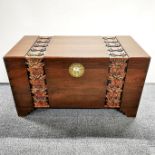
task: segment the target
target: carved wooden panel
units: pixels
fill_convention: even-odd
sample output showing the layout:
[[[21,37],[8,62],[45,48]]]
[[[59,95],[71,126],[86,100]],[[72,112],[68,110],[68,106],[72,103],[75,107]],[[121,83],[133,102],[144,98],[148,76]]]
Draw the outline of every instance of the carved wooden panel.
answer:
[[[51,39],[50,37],[38,37],[38,38],[34,44],[33,45],[28,52],[25,57],[27,62],[26,61],[27,67],[29,78],[30,85],[31,87],[31,91],[34,103],[34,107],[38,108],[49,107],[48,98],[47,88],[46,81],[46,76],[44,70],[44,60],[43,60],[45,52],[46,52],[46,48]]]
[[[103,38],[107,48],[110,59],[109,70],[109,74],[108,78],[106,96],[106,100],[105,107],[118,108],[120,107],[121,101],[121,96],[123,91],[124,81],[126,74],[127,64],[128,60],[128,56],[126,52],[123,48],[119,42],[116,37],[105,37]]]

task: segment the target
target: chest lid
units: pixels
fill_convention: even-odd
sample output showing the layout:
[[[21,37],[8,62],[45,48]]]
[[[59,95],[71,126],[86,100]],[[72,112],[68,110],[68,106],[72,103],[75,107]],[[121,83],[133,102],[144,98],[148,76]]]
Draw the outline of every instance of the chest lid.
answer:
[[[69,57],[84,58],[98,58],[109,57],[107,52],[106,52],[107,50],[103,40],[102,37],[96,36],[75,36],[56,36],[52,37],[51,41],[47,49],[47,51],[45,55],[47,57],[66,57],[71,58]]]
[[[104,58],[108,58],[110,57],[108,47],[106,43],[106,39],[104,39],[108,37],[100,36],[47,36],[51,38],[46,48],[46,52],[44,53],[44,57],[55,58]],[[109,39],[107,41],[113,43],[109,46],[116,46],[115,41],[121,45],[121,46],[127,54],[129,58],[146,57],[150,58],[148,57],[150,56],[129,36],[115,36],[113,40]],[[30,49],[34,45],[38,38],[41,38],[38,36],[25,36],[4,56],[7,57],[23,57],[23,59]],[[115,48],[117,49],[117,47],[114,47]],[[112,48],[114,48],[113,47],[109,47]]]

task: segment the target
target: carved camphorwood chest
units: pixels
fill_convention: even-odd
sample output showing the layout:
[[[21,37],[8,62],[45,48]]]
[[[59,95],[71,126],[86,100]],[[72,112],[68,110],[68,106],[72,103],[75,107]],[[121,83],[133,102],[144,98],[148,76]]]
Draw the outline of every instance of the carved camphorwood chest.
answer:
[[[150,58],[146,52],[129,36],[115,36],[109,37],[103,36],[25,36],[4,56],[4,60],[13,94],[18,115],[21,116],[25,116],[35,109],[40,108],[96,108],[94,109],[103,108],[111,108],[119,110],[128,116],[136,116],[144,83],[150,60]]]

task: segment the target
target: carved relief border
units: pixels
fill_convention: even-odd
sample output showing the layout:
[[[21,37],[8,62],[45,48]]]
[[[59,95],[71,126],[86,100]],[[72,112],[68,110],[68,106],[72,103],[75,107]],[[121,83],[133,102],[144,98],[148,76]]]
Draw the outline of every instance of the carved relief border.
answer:
[[[46,51],[46,49],[51,39],[50,37],[38,37],[34,44],[33,45],[27,53],[25,57],[26,59],[27,68],[28,72],[31,89],[31,91],[34,103],[34,107],[38,108],[49,107],[48,98],[47,88],[46,81],[46,76],[44,70],[44,60],[43,62],[44,55]]]
[[[119,108],[121,103],[121,99],[124,83],[125,78],[126,74],[127,64],[128,60],[128,56],[126,52],[123,48],[119,42],[116,37],[103,37],[105,43],[107,48],[110,59],[109,70],[109,75],[107,85],[106,96],[105,107],[114,108]]]

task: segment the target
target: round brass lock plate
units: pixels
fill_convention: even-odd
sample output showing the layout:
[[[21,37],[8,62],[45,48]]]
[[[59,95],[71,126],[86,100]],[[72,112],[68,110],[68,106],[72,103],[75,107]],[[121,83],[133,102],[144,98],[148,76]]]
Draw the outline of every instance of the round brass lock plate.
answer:
[[[79,63],[74,63],[70,65],[69,68],[69,74],[73,77],[78,78],[82,76],[83,76],[83,75],[85,71],[85,69],[83,65]]]

